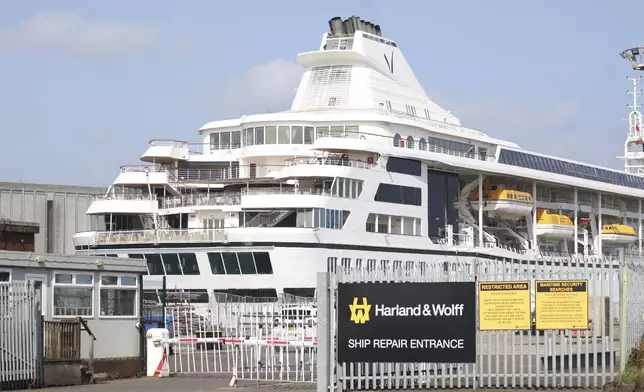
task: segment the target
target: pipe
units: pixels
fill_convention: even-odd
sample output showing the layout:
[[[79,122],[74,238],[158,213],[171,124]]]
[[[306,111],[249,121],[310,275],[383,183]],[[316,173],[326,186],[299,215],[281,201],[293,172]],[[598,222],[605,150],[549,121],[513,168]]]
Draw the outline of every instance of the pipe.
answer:
[[[347,34],[352,35],[353,33],[349,19],[343,21],[343,27],[346,35]]]
[[[375,25],[375,34],[378,36],[382,37],[381,29],[379,25]]]

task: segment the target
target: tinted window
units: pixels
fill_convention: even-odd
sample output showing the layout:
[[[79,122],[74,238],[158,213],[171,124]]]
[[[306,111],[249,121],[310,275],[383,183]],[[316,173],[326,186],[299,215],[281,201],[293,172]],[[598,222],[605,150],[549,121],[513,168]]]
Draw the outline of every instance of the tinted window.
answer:
[[[144,259],[144,258],[143,254],[128,254],[128,258],[139,259]]]
[[[374,199],[376,201],[410,205],[421,206],[421,189],[413,187],[401,186],[390,184],[380,184]]]
[[[180,253],[179,256],[180,262],[184,275],[198,275],[200,274],[198,265],[196,257],[194,253]]]
[[[208,256],[210,265],[212,273],[215,274],[224,274],[226,273],[225,269],[221,255],[221,253],[210,253],[209,251]]]
[[[162,256],[163,261],[167,276],[168,275],[181,275],[181,271],[179,265],[179,260],[177,254],[173,253],[163,253]]]
[[[107,254],[104,256],[109,257],[118,257],[118,255],[116,254]]]
[[[418,176],[421,176],[421,162],[416,160],[401,158],[393,157],[389,157],[387,162],[386,169],[389,172],[393,172]]]
[[[240,270],[237,258],[236,253],[232,252],[222,252],[222,257],[227,274],[240,274]]]
[[[252,252],[238,252],[237,255],[239,262],[240,269],[242,274],[256,274],[257,272],[255,268],[255,264],[253,258]]]
[[[158,254],[144,254],[147,261],[148,270],[150,275],[164,275],[163,266],[161,260],[161,256]]]
[[[254,252],[254,256],[256,268],[258,274],[272,274],[273,272],[270,257],[268,252]]]

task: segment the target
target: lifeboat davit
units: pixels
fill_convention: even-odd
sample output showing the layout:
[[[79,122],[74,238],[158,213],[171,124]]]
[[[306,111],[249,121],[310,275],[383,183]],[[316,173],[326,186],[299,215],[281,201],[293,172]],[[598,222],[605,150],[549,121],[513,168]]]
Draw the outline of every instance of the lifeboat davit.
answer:
[[[606,224],[602,226],[602,241],[605,246],[623,246],[631,244],[636,241],[637,235],[634,228],[630,226],[622,224]]]
[[[532,211],[533,205],[533,200],[530,193],[515,190],[507,189],[502,185],[498,184],[485,185],[483,197],[483,211],[487,212],[490,217],[511,220],[517,220],[526,216]],[[471,195],[472,198],[471,203],[472,209],[479,210],[478,190],[476,188]]]
[[[556,214],[552,214],[548,211],[544,209],[537,209],[537,215],[536,232],[538,237],[550,240],[562,240],[574,237],[574,228],[573,221],[566,215]]]

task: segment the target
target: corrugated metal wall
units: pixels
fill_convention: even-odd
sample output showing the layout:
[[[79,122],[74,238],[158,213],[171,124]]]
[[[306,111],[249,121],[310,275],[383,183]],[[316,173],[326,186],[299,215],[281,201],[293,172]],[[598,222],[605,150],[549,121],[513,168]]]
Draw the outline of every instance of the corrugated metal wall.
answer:
[[[78,232],[90,230],[89,218],[85,213],[92,199],[92,195],[105,193],[106,188],[41,184],[13,183],[0,182],[0,217],[12,220],[35,222],[40,223],[40,233],[35,236],[35,251],[39,253],[55,253],[74,254],[72,236]]]

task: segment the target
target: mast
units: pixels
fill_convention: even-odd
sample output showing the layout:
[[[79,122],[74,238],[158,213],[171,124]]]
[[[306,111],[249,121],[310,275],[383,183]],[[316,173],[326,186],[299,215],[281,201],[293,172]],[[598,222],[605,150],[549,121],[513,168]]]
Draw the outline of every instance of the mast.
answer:
[[[641,75],[636,77],[631,76],[627,78],[632,84],[631,88],[627,91],[627,95],[632,95],[632,102],[626,106],[631,109],[628,119],[628,129],[624,147],[624,156],[620,157],[624,160],[624,170],[629,173],[644,175],[644,131],[640,109],[641,105],[638,101],[638,97],[642,92],[639,88],[639,83],[642,79]],[[620,56],[628,61],[635,71],[644,71],[644,47],[634,47],[621,52]]]

